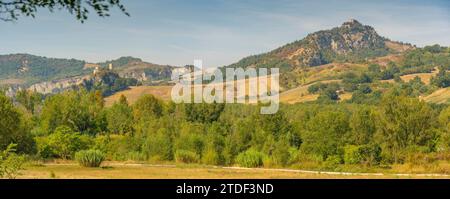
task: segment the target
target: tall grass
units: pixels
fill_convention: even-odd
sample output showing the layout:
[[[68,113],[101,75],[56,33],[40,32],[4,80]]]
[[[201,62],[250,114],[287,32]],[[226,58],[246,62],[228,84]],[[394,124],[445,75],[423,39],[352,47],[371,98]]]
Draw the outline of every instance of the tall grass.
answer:
[[[237,162],[240,166],[247,167],[258,167],[263,166],[263,164],[264,154],[260,152],[253,149],[250,149],[242,153],[237,156]]]
[[[75,158],[80,165],[86,167],[99,167],[104,160],[105,158],[105,156],[101,151],[97,150],[84,150],[80,151],[75,154]]]

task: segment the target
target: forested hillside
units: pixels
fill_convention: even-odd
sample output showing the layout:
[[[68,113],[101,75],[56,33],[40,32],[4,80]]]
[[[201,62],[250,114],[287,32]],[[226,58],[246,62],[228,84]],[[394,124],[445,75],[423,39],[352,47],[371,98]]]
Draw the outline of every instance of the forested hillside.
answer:
[[[85,63],[84,61],[73,59],[62,59],[50,58],[25,54],[13,54],[11,55],[0,55],[0,79],[20,79],[29,84],[45,81],[47,81],[86,74],[92,71],[83,70]]]
[[[85,61],[73,59],[62,59],[50,58],[26,54],[13,54],[9,55],[0,55],[0,83],[9,84],[16,84],[25,86],[29,86],[36,83],[52,81],[57,81],[62,79],[78,77],[85,75],[91,74],[96,67],[101,68],[107,68],[111,64],[116,71],[122,76],[125,77],[134,78],[145,81],[149,80],[165,80],[170,79],[171,71],[174,67],[173,66],[152,64],[133,57],[121,57],[114,60],[97,63],[88,63]]]

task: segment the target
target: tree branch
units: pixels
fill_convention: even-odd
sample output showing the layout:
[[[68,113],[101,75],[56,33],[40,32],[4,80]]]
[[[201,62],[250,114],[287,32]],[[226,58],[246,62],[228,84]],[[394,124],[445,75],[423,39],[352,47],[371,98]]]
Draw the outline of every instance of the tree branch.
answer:
[[[84,21],[88,19],[89,10],[94,10],[98,16],[102,17],[106,17],[110,16],[109,12],[112,7],[117,7],[123,13],[127,16],[130,16],[126,10],[123,4],[121,4],[120,0],[0,0],[0,20],[5,21],[13,21],[18,20],[18,17],[23,16],[29,16],[34,17],[37,12],[38,8],[47,8],[52,13],[54,9],[65,10],[76,17],[76,19],[83,23]]]

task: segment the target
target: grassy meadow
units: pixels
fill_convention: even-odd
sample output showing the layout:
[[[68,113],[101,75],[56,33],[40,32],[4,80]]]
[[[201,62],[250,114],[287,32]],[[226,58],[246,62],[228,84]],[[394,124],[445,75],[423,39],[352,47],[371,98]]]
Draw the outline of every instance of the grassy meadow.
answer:
[[[80,166],[74,162],[67,161],[57,163],[37,164],[28,164],[17,178],[32,179],[449,179],[450,175],[440,174],[394,174],[381,170],[375,170],[369,173],[324,172],[294,169],[247,168],[208,166],[206,165],[172,164],[146,164],[119,162],[105,162],[101,167],[95,168],[88,168]],[[402,168],[396,168],[401,170]]]

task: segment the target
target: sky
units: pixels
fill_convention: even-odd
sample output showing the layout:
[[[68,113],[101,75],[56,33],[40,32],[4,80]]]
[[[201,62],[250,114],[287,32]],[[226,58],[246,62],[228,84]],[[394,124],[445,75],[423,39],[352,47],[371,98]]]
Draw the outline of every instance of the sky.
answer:
[[[385,0],[372,1],[350,0],[321,0],[311,1],[289,0],[136,0],[121,0],[131,16],[127,17],[114,8],[109,18],[101,18],[93,15],[83,24],[75,20],[75,17],[65,12],[57,11],[53,13],[41,9],[35,18],[22,17],[16,22],[0,22],[0,54],[25,53],[49,57],[82,59],[91,62],[100,62],[124,56],[134,56],[153,63],[181,66],[193,63],[195,59],[202,59],[205,67],[216,67],[231,64],[247,56],[267,52],[283,45],[301,39],[310,33],[339,26],[350,19],[356,19],[362,23],[373,27],[382,36],[398,41],[406,42],[420,46],[436,44],[450,46],[450,0],[440,0],[417,1],[413,0]]]

